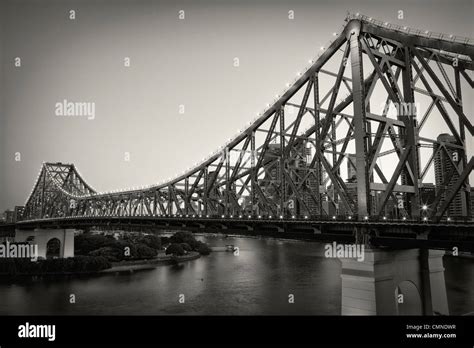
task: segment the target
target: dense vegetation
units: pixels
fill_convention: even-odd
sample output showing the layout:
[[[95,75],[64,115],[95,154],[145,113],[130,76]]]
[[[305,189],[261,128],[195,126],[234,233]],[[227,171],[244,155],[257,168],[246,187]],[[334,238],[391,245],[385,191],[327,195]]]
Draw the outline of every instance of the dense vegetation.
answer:
[[[182,256],[185,254],[185,250],[184,249],[180,244],[174,243],[168,246],[166,250],[166,254],[169,255]]]
[[[197,240],[191,232],[178,232],[170,237],[160,237],[150,234],[125,234],[121,239],[116,239],[112,236],[86,233],[75,236],[75,257],[62,259],[62,258],[41,259],[34,263],[30,259],[14,258],[0,258],[0,275],[5,274],[11,275],[26,274],[84,273],[100,271],[111,267],[111,262],[130,260],[152,259],[157,256],[159,250],[166,246],[166,255],[182,256],[190,252],[196,251],[203,255],[208,255],[211,251],[207,244]]]
[[[33,262],[29,259],[21,258],[0,258],[0,274],[16,275],[23,274],[29,274],[68,273],[82,273],[95,272],[112,267],[110,263],[105,257],[83,256],[77,256],[72,258],[51,259],[39,260],[37,262]]]
[[[154,235],[126,235],[121,239],[117,240],[113,237],[109,236],[90,234],[80,234],[75,237],[75,254],[94,256],[101,256],[112,262],[116,262],[126,260],[133,260],[148,259],[156,257],[161,247],[161,242],[160,238]]]
[[[191,232],[177,232],[170,237],[160,237],[150,234],[146,235],[140,234],[125,234],[123,238],[118,240],[111,236],[98,235],[94,234],[82,234],[75,237],[75,253],[81,255],[102,256],[111,262],[115,262],[125,260],[133,260],[148,259],[156,257],[159,250],[163,250],[162,246],[166,246],[166,254],[171,255],[182,256],[189,252],[194,251],[198,252],[202,255],[208,255],[211,251],[207,244],[197,240]]]
[[[172,251],[176,250],[177,251],[176,255],[180,255],[181,250],[174,245],[180,246],[183,251],[196,251],[203,255],[210,255],[211,250],[206,243],[196,240],[194,236],[191,232],[176,232],[174,235],[168,238],[163,236],[162,240],[163,244],[167,242],[171,243],[169,247],[165,250],[167,254],[173,254],[173,252],[167,252],[172,245],[173,247]]]

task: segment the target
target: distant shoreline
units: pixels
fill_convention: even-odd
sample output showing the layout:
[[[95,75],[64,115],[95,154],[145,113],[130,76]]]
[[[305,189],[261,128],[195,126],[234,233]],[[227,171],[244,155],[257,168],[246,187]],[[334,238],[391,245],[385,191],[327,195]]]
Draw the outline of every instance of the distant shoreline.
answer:
[[[201,256],[198,252],[194,251],[190,251],[187,255],[180,256],[166,255],[160,255],[153,259],[139,260],[134,260],[115,262],[112,263],[112,267],[98,272],[96,273],[105,273],[124,272],[128,271],[132,272],[138,270],[153,269],[160,265],[164,265],[177,263],[194,260],[200,258]]]

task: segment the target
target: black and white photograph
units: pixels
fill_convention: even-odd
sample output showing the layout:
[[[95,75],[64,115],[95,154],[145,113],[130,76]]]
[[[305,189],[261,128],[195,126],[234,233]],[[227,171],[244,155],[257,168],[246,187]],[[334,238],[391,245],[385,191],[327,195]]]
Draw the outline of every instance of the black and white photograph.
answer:
[[[280,341],[314,343],[469,344],[474,343],[474,170],[474,0],[293,0],[0,0],[0,346],[71,343],[270,343]],[[371,334],[358,335],[368,327]],[[262,329],[273,322],[273,330]]]

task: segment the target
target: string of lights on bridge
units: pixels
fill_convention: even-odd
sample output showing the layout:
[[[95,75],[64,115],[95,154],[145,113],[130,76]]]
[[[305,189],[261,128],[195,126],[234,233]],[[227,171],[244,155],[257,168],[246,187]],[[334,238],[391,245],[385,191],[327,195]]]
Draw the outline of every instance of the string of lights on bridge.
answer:
[[[230,219],[265,220],[304,221],[310,218],[307,214],[301,218],[294,215],[288,217],[281,215],[277,216],[247,215],[239,214],[241,215],[220,215],[222,216],[195,214],[157,214],[141,216],[128,216],[116,214],[102,214],[104,215],[91,216],[75,215],[59,217],[57,218],[74,219],[85,219],[106,217],[127,218],[125,219],[134,218],[147,218],[151,217],[174,218],[185,218],[194,219],[198,218],[205,219]],[[365,215],[363,221],[358,221],[358,223],[365,222],[369,223],[378,222],[412,222],[415,220],[408,220],[405,216],[400,219],[392,218],[388,219],[385,215],[381,219],[375,218],[375,219]],[[352,215],[344,216],[338,216],[334,215],[331,217],[316,219],[320,222],[328,221],[341,222],[347,221],[348,222],[356,221]],[[48,220],[50,218],[41,218],[43,219],[23,220],[23,222]],[[448,216],[446,220],[448,223],[453,220]],[[430,221],[426,216],[422,220],[426,222]],[[314,223],[314,220],[309,220]]]

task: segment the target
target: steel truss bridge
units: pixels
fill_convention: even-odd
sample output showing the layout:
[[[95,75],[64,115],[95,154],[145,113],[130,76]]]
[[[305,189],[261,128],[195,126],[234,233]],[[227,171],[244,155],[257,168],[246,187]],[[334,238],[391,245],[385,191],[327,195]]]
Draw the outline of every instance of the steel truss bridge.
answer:
[[[474,165],[474,158],[468,154],[465,141],[473,136],[472,111],[463,109],[463,100],[472,99],[474,60],[473,39],[422,31],[380,22],[356,13],[347,17],[342,31],[334,34],[334,40],[311,62],[309,67],[244,130],[208,158],[173,179],[147,187],[100,193],[95,191],[82,177],[73,164],[44,163],[25,206],[22,220],[16,223],[17,228],[103,226],[153,226],[162,228],[219,229],[246,231],[271,231],[291,236],[300,234],[334,240],[349,240],[384,245],[415,245],[446,248],[454,245],[469,250],[474,250],[474,226],[472,221],[469,177]],[[430,172],[436,175],[435,185],[426,182]],[[440,129],[450,134],[434,134],[432,129]],[[382,169],[382,161],[393,166]]]

